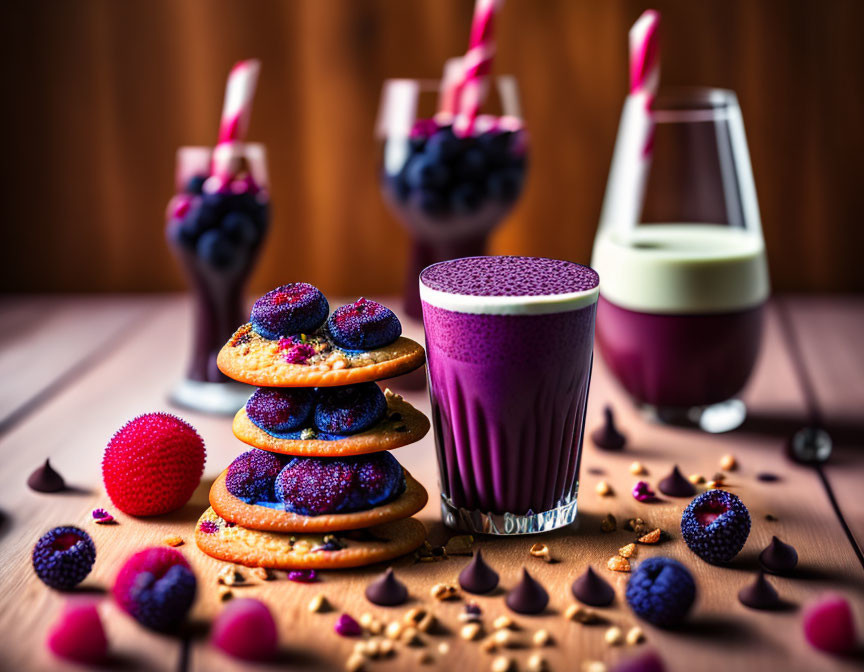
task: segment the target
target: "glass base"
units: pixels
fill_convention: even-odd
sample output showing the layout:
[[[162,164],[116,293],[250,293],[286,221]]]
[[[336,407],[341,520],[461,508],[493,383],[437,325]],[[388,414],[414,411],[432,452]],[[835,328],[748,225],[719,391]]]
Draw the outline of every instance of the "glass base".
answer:
[[[553,509],[540,513],[512,514],[508,513],[500,514],[475,510],[469,510],[455,506],[448,498],[442,495],[441,500],[442,521],[450,528],[471,533],[503,536],[536,534],[550,531],[573,524],[577,519],[577,504],[575,494],[567,502]],[[578,483],[574,490],[578,490]]]
[[[724,402],[705,406],[685,407],[671,407],[642,404],[641,407],[644,417],[656,423],[681,427],[696,428],[709,433],[724,433],[735,429],[741,426],[746,418],[747,411],[744,402],[738,399],[731,399]]]
[[[214,382],[205,382],[186,379],[177,384],[172,390],[169,397],[171,402],[181,407],[209,414],[233,416],[243,406],[256,389],[251,386],[235,382],[218,383]]]

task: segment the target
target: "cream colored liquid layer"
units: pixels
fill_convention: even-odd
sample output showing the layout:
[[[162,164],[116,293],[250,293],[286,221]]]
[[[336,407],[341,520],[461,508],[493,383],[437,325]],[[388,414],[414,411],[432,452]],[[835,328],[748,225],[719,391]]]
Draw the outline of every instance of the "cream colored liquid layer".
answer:
[[[769,283],[764,245],[761,235],[726,226],[706,224],[652,224],[625,231],[610,230],[599,233],[594,248],[591,266],[599,273],[601,294],[608,300],[624,308],[638,311],[664,313],[705,313],[731,311],[753,307],[765,301],[769,294]]]

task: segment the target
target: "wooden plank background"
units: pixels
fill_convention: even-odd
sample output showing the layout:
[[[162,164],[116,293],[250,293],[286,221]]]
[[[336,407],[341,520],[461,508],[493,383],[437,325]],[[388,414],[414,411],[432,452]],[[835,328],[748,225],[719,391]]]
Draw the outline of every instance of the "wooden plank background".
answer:
[[[465,50],[473,0],[295,0],[288,2],[213,0],[34,0],[0,4],[0,75],[8,95],[0,113],[4,134],[0,260],[0,291],[138,291],[179,289],[183,283],[163,241],[163,209],[172,190],[173,154],[179,145],[211,143],[215,138],[226,73],[235,60],[257,55],[264,65],[250,134],[269,146],[274,204],[273,233],[253,282],[254,292],[300,277],[333,294],[396,292],[399,287],[407,240],[378,195],[373,126],[382,80],[394,76],[437,77],[445,59]],[[857,0],[657,0],[508,0],[500,20],[497,70],[518,76],[533,145],[530,174],[522,203],[494,239],[495,252],[553,255],[580,261],[588,260],[627,80],[627,29],[649,5],[663,11],[663,83],[726,86],[739,92],[762,209],[774,286],[782,290],[864,290],[859,255],[864,246],[859,162],[864,148],[864,59],[859,27],[864,24],[864,3]]]
[[[624,531],[601,534],[598,520],[609,511],[620,521],[638,514],[669,532],[674,540],[656,548],[641,547],[638,558],[671,554],[692,568],[700,595],[688,627],[670,633],[645,626],[649,645],[659,649],[671,670],[860,670],[860,658],[831,659],[807,647],[800,635],[800,606],[829,589],[850,597],[859,624],[864,623],[864,571],[835,514],[816,471],[787,462],[782,450],[788,432],[808,422],[808,409],[777,302],[769,307],[764,353],[745,395],[750,411],[748,423],[732,435],[710,436],[645,423],[610,379],[601,358],[596,361],[588,412],[588,430],[596,426],[606,403],[613,404],[630,442],[624,454],[606,454],[585,442],[579,526],[542,537],[560,562],[548,565],[526,553],[534,539],[482,539],[484,554],[500,570],[503,588],[512,586],[523,563],[542,580],[551,594],[550,611],[539,617],[516,617],[526,637],[539,627],[549,628],[557,643],[544,651],[554,671],[577,669],[585,659],[614,661],[636,650],[605,646],[603,628],[568,623],[561,614],[572,601],[568,584],[589,564],[598,567],[632,536]],[[229,420],[181,412],[203,435],[208,453],[205,480],[191,503],[173,515],[137,520],[116,512],[120,525],[100,528],[88,520],[94,506],[112,508],[101,488],[98,466],[105,442],[125,419],[145,411],[174,410],[164,401],[171,381],[182,372],[189,315],[188,302],[178,299],[109,299],[61,302],[57,319],[32,326],[32,351],[17,345],[20,359],[38,360],[50,335],[75,334],[80,322],[122,332],[93,357],[91,342],[77,337],[56,339],[57,361],[88,361],[58,393],[37,399],[17,422],[0,430],[0,511],[0,640],[4,664],[15,670],[79,669],[59,663],[41,645],[63,597],[38,583],[27,560],[34,540],[53,524],[82,524],[93,534],[99,552],[96,568],[83,587],[96,596],[109,587],[122,560],[135,549],[160,543],[166,533],[179,534],[188,541],[181,549],[195,567],[201,589],[192,615],[196,625],[189,641],[154,635],[140,628],[104,599],[103,612],[115,656],[112,666],[122,669],[229,671],[245,669],[208,646],[205,629],[219,608],[215,575],[224,565],[200,553],[192,544],[193,525],[206,505],[207,484],[244,448],[231,434]],[[265,599],[277,618],[283,652],[276,664],[258,669],[340,670],[354,643],[337,637],[331,630],[339,612],[372,612],[391,621],[409,608],[384,609],[367,604],[361,590],[382,567],[323,573],[323,582],[304,586],[279,579],[236,589],[236,595]],[[643,461],[653,484],[676,462],[685,471],[713,475],[724,453],[734,453],[741,467],[730,476],[730,487],[749,505],[754,525],[742,554],[727,568],[710,567],[691,554],[677,536],[683,500],[639,505],[628,495],[634,479],[626,469],[633,458]],[[783,300],[796,327],[825,321],[832,326],[828,342],[817,328],[796,329],[809,368],[817,379],[817,401],[837,419],[864,406],[859,353],[848,350],[864,337],[864,302]],[[434,608],[449,632],[425,637],[436,660],[425,669],[488,669],[492,657],[456,636],[462,601],[434,605],[427,591],[437,581],[453,581],[467,557],[431,564],[395,563],[416,604]],[[773,533],[796,546],[802,559],[796,577],[770,579],[794,607],[776,614],[744,609],[734,595],[754,574],[757,554]],[[439,521],[432,435],[397,452],[398,459],[430,490],[430,503],[420,515],[436,544],[449,536]],[[856,517],[860,536],[861,435],[847,432],[838,443],[854,452],[826,470],[845,512]],[[25,475],[48,455],[76,490],[66,495],[40,495],[25,488]],[[601,569],[620,593],[614,606],[601,610],[610,621],[628,627],[637,621],[619,598],[627,577]],[[370,670],[416,669],[419,650],[408,647],[391,660],[374,662]],[[20,300],[0,305],[0,325],[37,312]],[[488,621],[506,611],[500,594],[478,598]],[[312,615],[304,607],[316,593],[326,594],[337,610]],[[601,477],[612,483],[617,496],[602,499],[593,490]],[[428,414],[426,392],[415,391],[406,397]],[[778,473],[780,482],[759,484],[754,476],[762,471]],[[525,671],[529,647],[509,652]],[[20,368],[3,377],[8,386],[26,379]],[[418,323],[405,322],[406,334],[422,339]],[[451,645],[447,655],[435,653],[440,642]],[[57,377],[69,375],[58,362]],[[22,397],[37,393],[25,386]]]

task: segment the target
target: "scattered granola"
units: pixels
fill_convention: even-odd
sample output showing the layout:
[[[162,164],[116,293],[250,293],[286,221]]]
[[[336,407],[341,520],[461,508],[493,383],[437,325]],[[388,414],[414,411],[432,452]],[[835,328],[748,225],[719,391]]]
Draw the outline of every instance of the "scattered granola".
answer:
[[[439,583],[433,586],[430,593],[433,598],[440,601],[455,599],[459,597],[459,590],[451,584]]]
[[[460,630],[460,637],[465,640],[469,641],[473,641],[477,639],[481,636],[481,625],[475,621],[471,623],[468,623],[462,626]]]
[[[607,562],[608,569],[619,572],[630,572],[630,564],[628,559],[617,555],[610,558]]]
[[[607,533],[616,531],[617,523],[615,517],[611,513],[607,513],[605,517],[601,521],[601,531]]]
[[[643,519],[639,518],[632,518],[634,519],[629,519],[626,526],[628,530],[631,530],[638,534],[646,534],[649,530],[649,526]]]
[[[321,613],[329,610],[330,606],[325,595],[320,594],[313,597],[308,604],[308,611],[315,613]]]
[[[501,615],[493,621],[493,629],[497,630],[506,629],[511,629],[516,627],[515,623],[509,616],[505,615]]]
[[[548,630],[544,629],[539,629],[534,633],[532,637],[532,641],[535,646],[542,647],[546,646],[551,643],[552,639],[551,635]]]
[[[735,456],[730,454],[725,454],[720,460],[720,468],[725,471],[732,471],[736,469],[738,465]]]
[[[695,485],[699,485],[704,484],[706,479],[702,474],[695,473],[688,476],[688,480]]]
[[[645,467],[640,461],[635,461],[630,465],[629,470],[632,475],[643,475],[649,473]]]
[[[585,624],[596,623],[599,619],[597,613],[592,610],[577,604],[571,604],[565,611],[564,617],[568,620],[570,620]]]
[[[392,640],[396,640],[400,638],[402,634],[403,630],[403,625],[398,621],[393,621],[386,626],[385,631],[386,636]]]
[[[624,635],[622,629],[617,626],[609,627],[604,634],[604,639],[607,644],[611,646],[620,646],[624,641]]]
[[[549,563],[553,562],[553,559],[547,545],[543,543],[534,543],[529,550],[530,555],[534,557],[538,557]]]
[[[661,539],[662,533],[660,528],[656,528],[650,532],[638,538],[638,543],[647,544],[654,544],[658,543]]]
[[[603,496],[610,496],[614,495],[613,489],[609,483],[605,480],[597,483],[595,489],[598,495]]]
[[[512,672],[515,667],[514,662],[511,658],[504,656],[499,656],[494,659],[491,668],[492,672]]]
[[[424,609],[419,607],[415,607],[406,612],[403,617],[403,621],[406,625],[417,626],[423,619],[428,612]],[[361,625],[362,623],[362,616],[361,618]]]
[[[275,572],[269,568],[263,567],[257,567],[250,570],[250,573],[255,577],[263,581],[269,581],[274,580],[276,576]]]
[[[346,662],[345,667],[346,672],[363,672],[366,668],[366,658],[361,654],[354,652],[349,657]]]
[[[218,595],[220,602],[227,602],[233,598],[233,593],[231,589],[224,585],[218,587]]]
[[[417,660],[418,664],[424,665],[428,665],[434,663],[434,658],[432,654],[428,651],[420,651],[417,656]]]
[[[434,614],[429,611],[417,625],[418,630],[422,632],[427,633],[434,629],[437,624],[437,620]]]
[[[630,558],[636,555],[637,551],[637,547],[635,543],[631,543],[626,545],[619,549],[618,554],[622,557],[626,558]]]
[[[541,654],[535,653],[528,658],[527,665],[529,672],[548,672],[549,668],[548,662],[546,660]]]
[[[492,637],[497,645],[506,648],[521,648],[524,644],[522,638],[512,631],[507,629],[499,629],[501,630],[496,630]]]
[[[400,640],[409,646],[425,646],[425,642],[420,636],[419,631],[414,627],[408,626],[403,629]]]
[[[178,535],[169,535],[163,538],[163,544],[173,547],[177,547],[182,546],[185,542],[183,538]]]
[[[245,578],[243,575],[235,565],[225,565],[219,572],[217,576],[217,581],[219,585],[230,586],[245,584]]]
[[[641,628],[637,626],[634,626],[629,629],[626,635],[625,640],[628,645],[636,645],[644,641],[644,634]]]

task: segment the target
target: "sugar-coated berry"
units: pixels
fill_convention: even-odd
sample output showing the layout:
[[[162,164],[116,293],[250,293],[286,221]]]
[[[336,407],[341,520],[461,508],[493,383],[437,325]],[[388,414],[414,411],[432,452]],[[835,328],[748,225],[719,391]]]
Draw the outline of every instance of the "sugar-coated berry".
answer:
[[[371,455],[347,458],[293,458],[277,477],[275,487],[277,498],[283,502],[287,511],[309,516],[365,510],[384,503],[400,495],[406,486],[404,473],[401,466],[389,452],[382,452]]]
[[[401,323],[394,313],[388,308],[379,303],[361,297],[355,302],[341,307],[334,311],[327,322],[329,332],[334,342],[342,348],[361,350],[369,350],[385,346],[395,341],[402,333]]]
[[[647,651],[630,658],[618,662],[611,670],[611,672],[665,672],[666,668],[662,660],[656,652],[652,651]]]
[[[838,595],[827,595],[806,606],[803,613],[802,622],[805,638],[814,648],[833,654],[846,654],[851,652],[857,647],[857,638],[853,614],[848,600]]]
[[[274,491],[275,478],[287,463],[287,458],[277,454],[258,449],[253,449],[239,455],[228,468],[226,475],[226,488],[233,495],[249,503],[258,502],[271,502],[276,501]]]
[[[214,647],[237,659],[247,661],[263,661],[272,659],[277,652],[278,638],[276,623],[267,605],[257,599],[249,598],[232,599],[222,610],[215,619],[211,630],[210,639]]]
[[[47,585],[58,590],[70,590],[86,578],[91,570],[96,558],[96,549],[91,537],[83,530],[73,526],[65,526],[52,529],[40,538],[35,545],[32,554],[32,565],[38,577]]]
[[[128,558],[118,573],[112,589],[112,594],[120,607],[141,624],[153,630],[165,632],[172,630],[184,620],[195,598],[197,587],[196,578],[184,556],[176,549],[164,547],[155,547],[142,550]]]
[[[695,600],[696,587],[692,576],[685,566],[673,559],[665,557],[651,557],[639,563],[628,582],[625,595],[628,604],[637,616],[659,627],[672,627],[683,621]]]
[[[749,512],[741,500],[733,494],[723,490],[714,489],[701,494],[692,500],[682,514],[681,523],[682,535],[689,548],[707,562],[714,564],[726,563],[733,559],[743,547],[748,537],[751,524]]]
[[[387,409],[386,398],[378,385],[372,382],[353,385],[320,389],[318,402],[315,408],[314,417],[315,426],[323,432],[341,435],[351,435],[367,430],[376,424],[386,415]]]
[[[49,629],[46,646],[53,654],[65,660],[87,665],[97,665],[106,659],[108,648],[106,633],[95,602],[91,600],[79,598],[67,601],[63,606],[58,619]]]
[[[288,432],[305,427],[311,418],[316,398],[314,390],[307,388],[265,388],[257,389],[247,402],[245,407],[248,416],[255,425],[266,431],[279,432]]]
[[[187,503],[200,481],[204,469],[205,455],[204,442],[193,427],[174,415],[158,412],[140,416],[128,422],[110,440],[105,451],[102,464],[103,481],[107,492],[116,507],[127,514],[139,516],[161,515],[178,509]]]
[[[251,314],[251,322],[256,332],[268,339],[275,339],[301,333],[312,333],[325,323],[329,310],[329,304],[321,291],[309,283],[290,283],[270,291],[258,299],[253,306]]]

